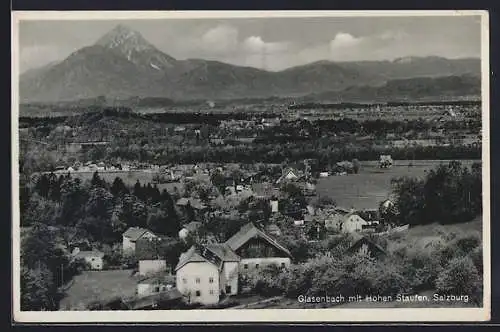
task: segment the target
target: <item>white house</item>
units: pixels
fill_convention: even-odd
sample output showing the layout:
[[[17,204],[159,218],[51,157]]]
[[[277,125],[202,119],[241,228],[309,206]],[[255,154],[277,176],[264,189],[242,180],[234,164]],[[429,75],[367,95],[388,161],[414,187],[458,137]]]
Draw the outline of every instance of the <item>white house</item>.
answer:
[[[158,237],[154,233],[146,229],[138,227],[131,227],[122,234],[122,247],[124,252],[135,252],[136,244],[139,239],[149,239]]]
[[[271,212],[274,213],[279,212],[279,204],[278,200],[271,200],[270,202]]]
[[[362,231],[364,226],[368,225],[369,223],[357,214],[353,212],[351,212],[344,216],[344,219],[341,225],[340,230],[347,233],[358,232]]]
[[[238,278],[241,274],[270,265],[285,268],[290,265],[292,256],[288,250],[266,233],[251,223],[249,223],[243,227],[225,243],[221,243],[202,245],[194,245],[186,252],[181,255],[176,269],[176,287],[191,303],[212,304],[218,303],[221,296],[234,295],[238,294]]]
[[[213,304],[218,303],[221,295],[235,295],[238,291],[238,278],[239,262],[240,258],[225,244],[211,244],[206,246],[198,245],[192,246],[189,250],[181,255],[178,263],[175,269],[176,273],[176,282],[177,288],[187,299],[190,303]]]
[[[72,253],[73,260],[74,259],[84,259],[86,263],[88,263],[91,269],[94,270],[102,270],[104,266],[103,260],[104,254],[104,253],[95,250],[91,251],[82,251],[78,248],[75,248]]]

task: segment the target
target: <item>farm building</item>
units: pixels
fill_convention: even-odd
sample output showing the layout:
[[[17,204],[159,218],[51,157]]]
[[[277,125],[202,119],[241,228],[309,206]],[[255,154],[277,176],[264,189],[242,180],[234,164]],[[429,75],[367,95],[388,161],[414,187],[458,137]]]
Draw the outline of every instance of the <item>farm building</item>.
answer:
[[[90,267],[90,269],[95,270],[102,270],[104,266],[103,261],[104,253],[95,250],[91,251],[81,251],[78,247],[73,250],[72,254],[72,258],[76,260],[77,259],[83,259]]]
[[[160,274],[142,279],[138,281],[137,288],[137,296],[146,296],[150,295],[155,294],[169,290],[175,287],[175,276],[170,275],[165,273],[160,273]]]
[[[261,268],[268,265],[275,265],[279,267],[287,267],[290,265],[292,256],[288,250],[265,232],[257,227],[252,223],[249,223],[244,226],[225,243],[241,258],[240,267],[242,271]]]
[[[154,233],[146,229],[138,227],[131,227],[122,234],[122,247],[124,252],[135,252],[136,246],[136,242],[141,239],[149,239],[158,237]]]

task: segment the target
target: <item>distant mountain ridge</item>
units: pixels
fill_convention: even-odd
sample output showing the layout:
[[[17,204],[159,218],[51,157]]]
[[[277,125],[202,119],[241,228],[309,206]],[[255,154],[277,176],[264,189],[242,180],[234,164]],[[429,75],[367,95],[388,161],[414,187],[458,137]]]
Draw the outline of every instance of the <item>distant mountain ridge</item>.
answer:
[[[20,76],[20,96],[22,102],[53,102],[92,98],[103,96],[110,98],[153,97],[171,98],[178,100],[204,99],[263,98],[271,96],[292,97],[341,91],[350,88],[382,86],[391,80],[421,77],[430,77],[470,75],[480,77],[480,59],[459,59],[453,60],[437,57],[412,57],[390,61],[332,62],[326,60],[286,69],[278,72],[271,72],[251,67],[236,66],[216,61],[209,61],[200,59],[178,60],[164,53],[144,39],[141,34],[122,25],[119,25],[103,36],[93,45],[81,48],[62,61],[27,71]]]

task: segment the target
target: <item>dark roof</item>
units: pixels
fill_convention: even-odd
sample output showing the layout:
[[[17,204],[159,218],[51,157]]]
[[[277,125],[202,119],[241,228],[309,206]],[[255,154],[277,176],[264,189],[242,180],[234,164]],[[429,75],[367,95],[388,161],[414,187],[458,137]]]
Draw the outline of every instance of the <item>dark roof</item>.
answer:
[[[127,237],[132,241],[136,241],[143,235],[147,232],[154,233],[146,229],[138,227],[131,227],[128,229],[123,234],[123,236]]]
[[[226,241],[226,244],[234,251],[238,250],[242,246],[252,238],[259,237],[265,240],[276,248],[284,252],[290,257],[292,256],[288,249],[280,244],[273,238],[250,222],[242,227],[239,231]]]
[[[371,240],[367,237],[363,235],[354,233],[352,236],[353,238],[353,244],[348,248],[348,252],[351,252],[357,248],[363,243],[364,243],[368,244],[371,248],[375,249],[378,253],[385,254],[386,252],[382,247]]]
[[[231,262],[236,262],[240,261],[240,258],[227,244],[223,243],[216,243],[214,244],[207,244],[205,247],[212,251],[224,261]]]
[[[204,246],[200,245],[194,245],[184,253],[181,254],[180,258],[175,270],[177,270],[188,263],[193,262],[209,262],[215,265],[220,269],[222,262],[236,262],[240,260],[240,257],[233,252],[230,247],[225,244],[209,244]],[[206,256],[204,257],[202,253],[203,249],[208,249],[209,253],[215,259],[211,260]]]

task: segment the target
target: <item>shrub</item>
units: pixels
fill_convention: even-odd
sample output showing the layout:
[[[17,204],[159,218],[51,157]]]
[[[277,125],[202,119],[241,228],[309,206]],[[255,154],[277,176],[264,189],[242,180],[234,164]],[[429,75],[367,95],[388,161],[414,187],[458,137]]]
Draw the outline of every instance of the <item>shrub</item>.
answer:
[[[469,255],[473,262],[479,274],[482,275],[483,273],[483,254],[482,247],[479,246],[472,250],[472,251]]]
[[[471,258],[469,257],[459,257],[461,258],[456,258],[449,262],[448,266],[440,273],[436,281],[436,289],[441,293],[459,295],[467,295],[477,298],[481,291],[482,276],[478,272]]]
[[[459,238],[455,240],[454,245],[455,246],[465,254],[470,254],[473,250],[481,245],[481,239],[478,234],[469,234],[471,235],[464,236]]]
[[[424,251],[409,251],[400,263],[402,267],[402,275],[407,279],[409,283],[415,291],[434,288],[435,282],[439,273],[442,269],[443,264],[441,264],[440,249],[439,247],[436,248],[432,247]]]

